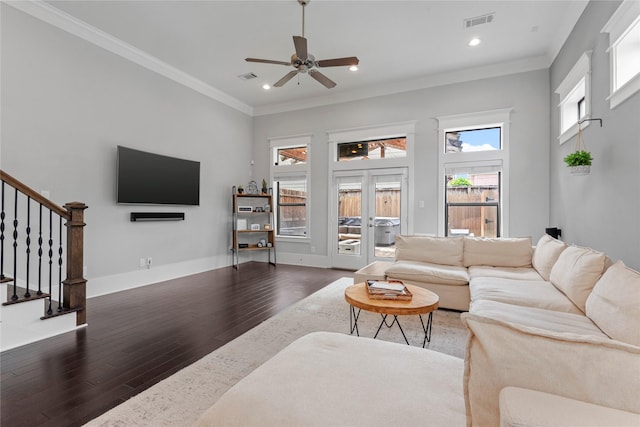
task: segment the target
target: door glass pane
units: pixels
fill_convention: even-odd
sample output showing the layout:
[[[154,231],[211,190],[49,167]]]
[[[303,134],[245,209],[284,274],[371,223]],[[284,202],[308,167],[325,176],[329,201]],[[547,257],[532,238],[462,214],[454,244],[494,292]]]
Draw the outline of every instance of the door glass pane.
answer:
[[[377,182],[375,186],[375,212],[374,235],[375,257],[390,258],[395,258],[395,238],[400,232],[401,182]]]
[[[446,175],[447,186],[446,191],[446,215],[447,225],[446,236],[457,236],[464,235],[482,237],[499,237],[500,188],[499,184],[500,178],[500,172],[487,173]]]
[[[346,255],[360,255],[361,247],[362,207],[362,185],[359,181],[352,183],[338,183],[338,253]]]

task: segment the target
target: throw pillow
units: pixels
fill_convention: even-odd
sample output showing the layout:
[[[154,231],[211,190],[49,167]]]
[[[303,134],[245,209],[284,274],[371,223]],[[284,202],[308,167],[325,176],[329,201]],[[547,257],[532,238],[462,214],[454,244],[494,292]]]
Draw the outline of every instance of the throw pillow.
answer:
[[[594,287],[586,302],[586,315],[605,333],[610,337],[640,347],[640,273],[625,266],[622,261],[618,261],[605,272]]]
[[[565,242],[555,239],[545,233],[539,240],[534,250],[532,261],[532,265],[543,278],[548,281],[550,277],[551,270],[561,253],[566,249],[567,245]]]
[[[531,267],[532,255],[533,249],[530,237],[522,238],[492,238],[464,237],[464,266],[484,265],[498,267]]]
[[[585,303],[595,284],[601,277],[604,267],[605,255],[588,248],[583,248],[574,246],[570,246],[563,251],[552,268],[550,275],[550,280],[552,284],[566,295],[580,310],[585,311]]]
[[[414,236],[398,235],[395,242],[396,248],[396,260],[419,261],[445,265],[449,265],[462,266],[463,246],[463,237],[444,237]]]

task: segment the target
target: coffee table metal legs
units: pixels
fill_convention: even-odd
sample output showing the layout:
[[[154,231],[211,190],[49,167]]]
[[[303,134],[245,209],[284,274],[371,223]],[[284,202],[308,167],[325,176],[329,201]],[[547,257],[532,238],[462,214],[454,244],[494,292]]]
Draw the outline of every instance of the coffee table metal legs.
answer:
[[[409,345],[409,342],[399,321],[397,315],[393,315],[394,319],[391,323],[387,323],[387,314],[381,314],[382,320],[373,338],[376,339],[383,325],[390,329],[395,324],[397,324],[407,345]],[[429,312],[427,321],[425,325],[422,315],[419,315],[424,334],[424,338],[422,347],[424,348],[427,342],[430,342],[431,338],[433,312]],[[355,329],[357,336],[359,336],[359,332],[357,322],[362,309],[359,309],[356,313],[356,308],[350,304],[350,334],[352,335]]]

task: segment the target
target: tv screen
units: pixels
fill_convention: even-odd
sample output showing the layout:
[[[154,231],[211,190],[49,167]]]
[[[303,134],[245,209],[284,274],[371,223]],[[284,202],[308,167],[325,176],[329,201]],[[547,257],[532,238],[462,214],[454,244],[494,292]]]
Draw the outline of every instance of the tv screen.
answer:
[[[117,151],[117,202],[124,204],[161,204],[184,205],[199,205],[200,169],[199,162],[170,157],[118,146]]]

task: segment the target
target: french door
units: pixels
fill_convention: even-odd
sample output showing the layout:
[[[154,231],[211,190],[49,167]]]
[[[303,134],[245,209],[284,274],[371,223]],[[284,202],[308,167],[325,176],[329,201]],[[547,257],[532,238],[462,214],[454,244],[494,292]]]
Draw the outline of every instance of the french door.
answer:
[[[395,255],[395,235],[406,232],[407,216],[407,173],[405,168],[395,168],[391,169],[382,169],[334,171],[332,189],[330,238],[332,267],[356,270],[375,260],[392,260]]]

